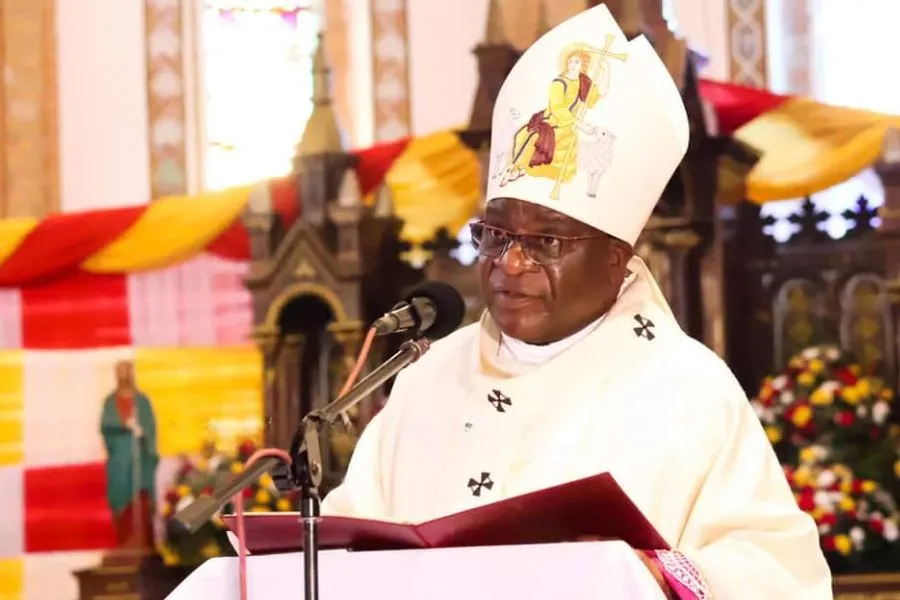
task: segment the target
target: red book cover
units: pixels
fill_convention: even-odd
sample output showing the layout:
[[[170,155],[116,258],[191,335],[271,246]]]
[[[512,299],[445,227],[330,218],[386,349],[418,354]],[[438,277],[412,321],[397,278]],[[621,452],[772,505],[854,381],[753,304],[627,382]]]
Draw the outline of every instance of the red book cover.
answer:
[[[581,536],[594,536],[606,539],[621,539],[637,549],[669,549],[668,544],[627,496],[610,474],[605,473],[503,500],[418,524],[413,524],[335,516],[322,516],[318,526],[320,549],[346,548],[356,550],[378,550],[525,544],[573,541]],[[251,553],[258,554],[302,550],[303,534],[299,512],[245,514],[246,546]],[[235,515],[227,515],[223,519],[232,531],[236,530]]]

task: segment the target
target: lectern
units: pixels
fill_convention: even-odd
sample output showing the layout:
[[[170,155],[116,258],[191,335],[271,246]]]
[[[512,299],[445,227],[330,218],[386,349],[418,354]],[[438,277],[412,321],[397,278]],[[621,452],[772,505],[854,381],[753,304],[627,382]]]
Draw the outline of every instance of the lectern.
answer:
[[[664,595],[647,569],[625,542],[574,542],[570,543],[388,551],[349,552],[342,550],[321,551],[319,559],[320,592],[323,600],[389,599],[394,600],[488,600],[505,599],[528,600],[567,599],[590,600],[664,600]],[[248,600],[303,599],[303,561],[302,552],[248,556]],[[166,600],[195,600],[206,598],[221,600],[239,600],[238,558],[215,558],[203,563]]]

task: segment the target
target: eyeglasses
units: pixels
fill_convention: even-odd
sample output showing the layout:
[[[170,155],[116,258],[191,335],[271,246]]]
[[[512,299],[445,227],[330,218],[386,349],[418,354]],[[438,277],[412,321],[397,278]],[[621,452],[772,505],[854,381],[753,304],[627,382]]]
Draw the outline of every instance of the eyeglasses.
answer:
[[[574,241],[602,237],[606,234],[575,236],[566,236],[547,234],[518,234],[478,221],[470,224],[471,235],[473,244],[481,255],[495,259],[499,258],[513,246],[514,242],[518,244],[524,256],[533,263],[539,265],[546,265],[554,263],[561,257],[564,241]]]

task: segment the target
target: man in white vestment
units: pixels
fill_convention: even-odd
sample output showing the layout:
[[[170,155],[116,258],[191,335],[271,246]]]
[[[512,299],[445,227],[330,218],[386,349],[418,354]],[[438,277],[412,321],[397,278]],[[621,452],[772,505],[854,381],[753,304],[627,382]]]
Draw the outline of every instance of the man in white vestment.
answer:
[[[490,179],[484,219],[471,227],[480,255],[478,270],[487,309],[479,323],[463,328],[433,345],[428,353],[398,376],[388,403],[363,432],[344,481],[323,502],[323,513],[419,522],[607,471],[672,547],[671,551],[636,551],[669,598],[832,599],[831,580],[813,520],[798,508],[774,453],[739,384],[719,357],[681,331],[648,269],[632,251],[637,238],[688,147],[689,125],[678,89],[647,39],[627,40],[604,5],[576,15],[542,36],[519,60],[504,83],[495,107],[495,121],[516,113],[526,117],[510,140],[508,128],[495,127],[492,147],[490,173],[512,168],[513,176]],[[609,133],[609,150],[598,182],[589,175],[579,137],[597,130]]]

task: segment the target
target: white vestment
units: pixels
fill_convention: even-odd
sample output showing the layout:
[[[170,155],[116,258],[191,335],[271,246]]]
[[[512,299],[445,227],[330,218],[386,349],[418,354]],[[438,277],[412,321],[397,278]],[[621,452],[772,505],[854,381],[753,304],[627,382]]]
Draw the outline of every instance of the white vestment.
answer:
[[[516,370],[498,355],[499,334],[488,316],[434,344],[430,351],[398,377],[387,405],[371,422],[359,440],[344,482],[323,501],[323,513],[378,519],[419,522],[539,489],[608,471],[672,547],[698,564],[712,597],[761,600],[832,599],[830,573],[819,545],[816,525],[798,507],[777,459],[746,397],[730,370],[715,354],[680,330],[644,266],[610,311],[588,335],[546,363]]]

